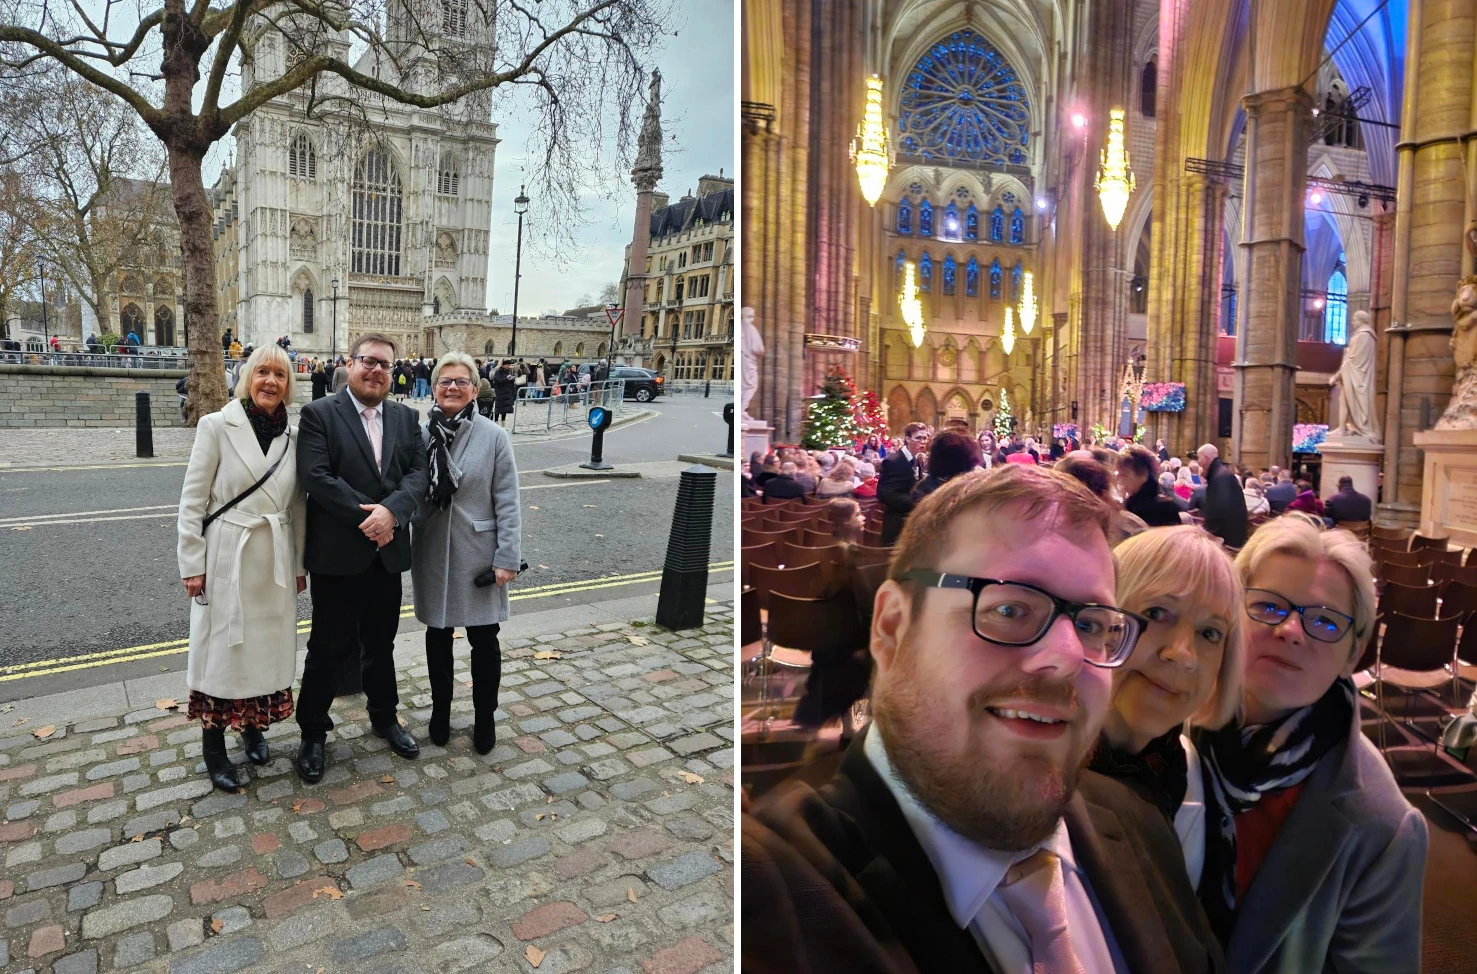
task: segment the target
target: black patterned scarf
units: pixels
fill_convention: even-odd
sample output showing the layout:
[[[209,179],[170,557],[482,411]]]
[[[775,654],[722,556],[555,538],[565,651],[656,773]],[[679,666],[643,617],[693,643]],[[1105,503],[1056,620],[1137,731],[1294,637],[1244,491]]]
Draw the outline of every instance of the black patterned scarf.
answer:
[[[1199,893],[1213,929],[1223,944],[1229,941],[1237,916],[1235,815],[1253,807],[1264,794],[1291,787],[1305,780],[1329,751],[1349,737],[1355,706],[1355,689],[1351,680],[1341,676],[1320,699],[1271,724],[1239,727],[1234,722],[1219,730],[1192,729],[1192,740],[1199,752],[1206,785],[1206,855]]]
[[[458,486],[457,476],[450,463],[449,454],[462,423],[470,420],[476,411],[476,401],[472,400],[455,415],[447,416],[438,405],[433,405],[428,413],[429,447],[429,478],[427,498],[441,510],[447,509]]]
[[[279,403],[275,411],[271,413],[266,412],[248,397],[244,402],[245,410],[263,454],[267,454],[272,441],[287,431],[288,415],[285,403]]]
[[[1114,747],[1102,735],[1090,763],[1091,770],[1122,780],[1152,800],[1172,825],[1176,814],[1183,803],[1188,786],[1187,757],[1180,739],[1181,728],[1176,727],[1150,743],[1137,755]]]

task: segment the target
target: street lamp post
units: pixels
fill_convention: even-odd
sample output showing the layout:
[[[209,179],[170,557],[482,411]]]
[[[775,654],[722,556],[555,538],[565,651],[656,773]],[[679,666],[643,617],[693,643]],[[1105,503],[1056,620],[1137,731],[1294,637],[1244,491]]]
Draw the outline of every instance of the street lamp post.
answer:
[[[49,326],[47,310],[45,286],[45,274],[44,263],[41,259],[37,259],[37,265],[40,277],[41,289],[41,307],[43,318],[43,331],[46,344],[49,349]]]
[[[512,333],[508,354],[510,358],[516,356],[516,340],[519,286],[521,278],[521,244],[523,228],[523,218],[527,211],[530,202],[525,193],[525,187],[520,184],[520,192],[514,201],[514,211],[518,218],[517,238],[515,264],[515,281],[513,301],[513,312]]]
[[[333,307],[332,344],[330,358],[336,365],[337,351],[337,303],[340,298],[337,293],[341,282],[335,277],[329,282],[333,292]]]

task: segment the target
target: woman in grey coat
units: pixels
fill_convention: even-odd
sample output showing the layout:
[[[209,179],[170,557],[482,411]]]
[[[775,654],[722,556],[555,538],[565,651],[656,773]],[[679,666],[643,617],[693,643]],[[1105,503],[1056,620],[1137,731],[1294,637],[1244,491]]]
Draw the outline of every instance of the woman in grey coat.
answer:
[[[465,628],[470,648],[475,720],[474,744],[478,752],[486,755],[495,745],[494,719],[500,680],[499,624],[509,617],[508,585],[521,566],[520,498],[517,471],[508,433],[476,410],[478,379],[473,359],[456,351],[441,357],[430,378],[435,403],[421,432],[429,455],[430,482],[412,522],[412,573],[416,618],[426,625],[426,650],[433,705],[428,731],[434,744],[447,744],[453,686],[453,628]],[[489,584],[479,586],[474,580],[486,574]]]

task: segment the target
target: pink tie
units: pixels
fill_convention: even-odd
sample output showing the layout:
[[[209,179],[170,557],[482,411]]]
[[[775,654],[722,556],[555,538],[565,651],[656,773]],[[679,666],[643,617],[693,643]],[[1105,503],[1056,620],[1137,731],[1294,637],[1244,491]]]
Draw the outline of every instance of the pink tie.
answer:
[[[1029,941],[1033,974],[1086,974],[1086,969],[1073,949],[1069,935],[1063,874],[1059,857],[1044,849],[1011,867],[998,889],[999,895],[1026,932]]]
[[[382,465],[381,457],[382,449],[382,433],[379,425],[376,411],[372,408],[365,408],[362,412],[368,436],[371,443],[377,467]]]

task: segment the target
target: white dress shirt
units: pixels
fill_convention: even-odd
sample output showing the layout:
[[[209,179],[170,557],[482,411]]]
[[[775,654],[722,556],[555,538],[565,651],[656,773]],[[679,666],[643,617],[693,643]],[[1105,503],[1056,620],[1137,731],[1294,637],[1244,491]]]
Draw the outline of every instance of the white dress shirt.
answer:
[[[1074,950],[1090,974],[1127,974],[1127,968],[1093,898],[1087,877],[1077,867],[1065,821],[1059,822],[1056,832],[1039,846],[1018,852],[993,851],[957,834],[921,805],[894,774],[878,729],[874,723],[866,735],[863,751],[887,786],[932,865],[955,923],[962,929],[968,929],[987,957],[993,957],[1000,974],[1033,974],[1029,943],[1024,929],[995,893],[1010,867],[1044,847],[1059,856],[1063,870],[1070,938]]]
[[[369,420],[363,415],[365,410],[369,409],[374,413],[375,419],[379,424],[379,428],[382,434],[384,429],[383,418],[383,403],[373,406],[369,406],[359,401],[350,390],[348,394],[359,416],[367,437],[370,437],[372,443],[372,434],[369,424]]]
[[[1191,886],[1198,889],[1204,865],[1205,849],[1206,808],[1203,775],[1197,752],[1187,735],[1182,734],[1180,739],[1187,758],[1187,788],[1185,797],[1174,818],[1174,829],[1180,842]]]

